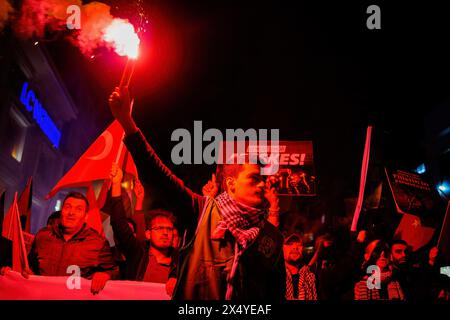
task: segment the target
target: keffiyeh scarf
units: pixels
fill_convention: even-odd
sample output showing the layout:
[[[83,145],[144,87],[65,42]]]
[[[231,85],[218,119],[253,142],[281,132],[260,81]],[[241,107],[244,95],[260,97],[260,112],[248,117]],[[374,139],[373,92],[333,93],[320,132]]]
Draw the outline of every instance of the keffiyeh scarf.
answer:
[[[258,209],[245,205],[234,200],[225,192],[216,197],[216,201],[220,210],[222,220],[221,220],[213,233],[212,238],[215,239],[223,238],[225,231],[229,229],[236,241],[235,248],[235,255],[232,268],[227,279],[227,289],[225,298],[228,300],[232,299],[234,292],[233,284],[240,258],[245,248],[247,248],[257,237],[260,231],[260,223],[264,218],[265,210]]]
[[[258,236],[260,229],[259,224],[264,217],[265,211],[248,206],[238,202],[233,199],[225,192],[217,196],[216,200],[220,210],[222,218],[213,235],[222,234],[225,230],[229,230],[242,248],[245,249]]]
[[[404,294],[402,289],[398,281],[391,281],[392,274],[391,270],[386,272],[381,272],[380,277],[381,282],[383,285],[387,285],[388,300],[405,300]],[[357,283],[354,289],[355,300],[381,300],[380,290],[376,289],[369,289],[367,283],[368,276],[365,276],[363,280]]]
[[[315,275],[311,272],[307,266],[303,266],[298,272],[299,276],[298,287],[298,297],[294,297],[294,290],[291,272],[286,268],[286,300],[317,300],[317,296],[315,280]]]

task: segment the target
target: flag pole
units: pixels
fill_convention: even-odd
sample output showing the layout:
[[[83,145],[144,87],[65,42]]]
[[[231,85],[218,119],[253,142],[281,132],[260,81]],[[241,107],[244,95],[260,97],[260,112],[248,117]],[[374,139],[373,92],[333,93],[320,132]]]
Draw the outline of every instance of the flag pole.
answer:
[[[29,201],[30,208],[26,208],[28,209],[27,214],[27,216],[25,228],[25,232],[26,232],[30,233],[31,227],[31,211],[32,201]],[[29,188],[32,188],[32,176],[30,176],[27,182],[27,188],[30,184],[31,187]],[[32,189],[30,189],[30,192],[29,197],[32,197]]]
[[[22,257],[21,261],[23,262],[24,266],[23,266],[25,270],[28,270],[29,268],[28,260],[25,246],[25,242],[24,240],[22,227],[17,202],[17,193],[16,191],[13,204],[14,206],[14,212],[16,212],[16,217],[19,229],[20,245],[21,249]]]
[[[128,58],[122,75],[119,87],[123,87],[124,86],[128,87],[130,85],[131,79],[133,75],[135,67],[136,61],[136,59]]]
[[[363,155],[363,159],[362,164],[360,180],[360,186],[358,198],[357,203],[355,210],[351,227],[351,231],[357,231],[357,226],[359,218],[363,203],[365,187],[367,175],[369,161],[370,155],[370,146],[372,130],[372,126],[368,126],[366,134],[365,147]]]
[[[124,145],[123,140],[125,136],[125,133],[122,134],[122,139],[120,140],[120,144],[117,155],[116,156],[115,163],[118,163],[120,159],[121,155]],[[134,98],[131,102],[130,107],[130,114],[132,111],[134,103]]]
[[[118,164],[120,160],[123,148],[124,148],[124,144],[123,140],[125,136],[125,132],[124,132],[120,141],[120,145],[116,156],[115,163],[117,163]],[[132,99],[130,105],[130,113],[132,112],[134,103],[134,99]],[[110,178],[108,182],[105,183],[108,183],[107,191],[108,190],[110,189],[112,184]]]
[[[438,241],[437,246],[439,249],[441,246],[441,242],[444,231],[444,229],[448,222],[448,219],[450,219],[449,214],[450,216],[450,201],[449,199],[448,203],[445,216],[442,224],[440,233]]]

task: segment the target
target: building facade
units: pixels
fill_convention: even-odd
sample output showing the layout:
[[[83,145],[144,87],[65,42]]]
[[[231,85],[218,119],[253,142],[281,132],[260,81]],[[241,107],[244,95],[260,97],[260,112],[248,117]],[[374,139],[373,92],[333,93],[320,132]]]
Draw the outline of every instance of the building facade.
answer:
[[[46,201],[45,197],[52,188],[101,130],[101,125],[95,122],[96,117],[83,117],[84,110],[90,106],[76,104],[54,64],[45,44],[33,41],[25,41],[6,35],[1,38],[0,55],[0,143],[0,192],[6,191],[5,212],[7,211],[16,191],[20,193],[24,188],[29,177],[33,176],[33,196],[31,226],[31,232],[35,233],[46,224],[47,217],[58,208],[67,190]]]

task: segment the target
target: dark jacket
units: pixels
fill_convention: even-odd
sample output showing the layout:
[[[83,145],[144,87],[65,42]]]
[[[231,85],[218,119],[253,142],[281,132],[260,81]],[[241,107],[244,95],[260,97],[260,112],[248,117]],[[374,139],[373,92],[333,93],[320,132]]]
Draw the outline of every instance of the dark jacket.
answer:
[[[216,227],[221,218],[216,203],[193,192],[165,166],[147,142],[141,132],[125,137],[125,143],[132,156],[137,168],[141,182],[153,192],[159,191],[159,196],[165,196],[174,205],[173,210],[188,226],[185,241],[187,245],[180,250],[178,283],[173,296],[178,299],[224,299],[226,288],[226,280],[234,260],[234,239],[228,231],[221,241],[211,239],[211,233]],[[282,251],[282,237],[280,232],[274,227],[268,223],[263,223],[259,236],[242,254],[234,282],[234,299],[260,299],[283,300],[285,292],[285,269]],[[200,227],[196,229],[197,223]]]
[[[68,241],[64,239],[59,223],[49,227],[43,228],[37,233],[28,257],[30,267],[35,274],[46,276],[68,276],[67,268],[72,265],[80,266],[81,276],[85,278],[90,279],[95,272],[103,272],[108,273],[115,280],[118,276],[118,269],[114,261],[108,242],[98,232],[84,224],[81,230]]]
[[[180,261],[176,287],[174,294],[174,299],[203,300],[222,300],[226,298],[226,294],[229,274],[235,264],[235,239],[228,230],[220,237],[212,235],[221,218],[219,209],[214,199],[210,199],[207,204],[198,224],[204,227],[198,229],[191,241],[180,253]],[[283,299],[285,288],[285,269],[282,248],[283,238],[276,228],[267,221],[263,221],[257,238],[244,250],[236,267],[236,275],[233,279],[233,300],[265,300],[274,301]]]

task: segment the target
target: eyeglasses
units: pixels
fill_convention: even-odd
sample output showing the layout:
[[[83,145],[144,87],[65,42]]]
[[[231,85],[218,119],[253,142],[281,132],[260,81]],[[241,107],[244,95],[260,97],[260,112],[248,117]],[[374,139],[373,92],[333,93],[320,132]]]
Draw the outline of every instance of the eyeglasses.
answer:
[[[160,226],[156,227],[150,228],[150,230],[153,230],[157,232],[165,231],[169,232],[173,232],[174,228],[172,227],[165,227]]]

